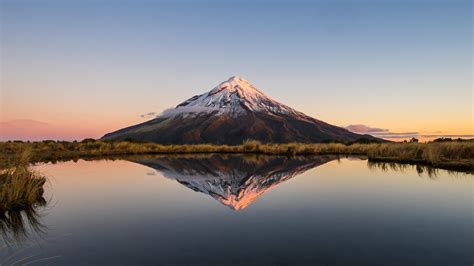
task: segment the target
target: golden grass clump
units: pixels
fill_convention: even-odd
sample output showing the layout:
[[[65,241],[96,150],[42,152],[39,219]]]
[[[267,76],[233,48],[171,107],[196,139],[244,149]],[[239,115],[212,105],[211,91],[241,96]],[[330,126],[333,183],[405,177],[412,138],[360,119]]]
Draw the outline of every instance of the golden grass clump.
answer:
[[[42,234],[45,227],[41,224],[40,217],[38,210],[46,206],[47,202],[43,197],[43,187],[47,179],[34,171],[29,167],[31,152],[28,148],[18,153],[18,156],[10,158],[7,165],[0,169],[0,235],[4,242],[7,246],[16,242],[24,242],[33,233]]]
[[[259,151],[262,143],[260,141],[254,140],[245,140],[243,143],[243,150],[246,151]]]
[[[29,167],[29,160],[31,152],[29,150],[25,150],[20,153],[16,161],[10,161],[10,165],[7,166],[0,170],[0,213],[15,209],[25,209],[32,205],[36,204],[38,201],[42,201],[43,190],[43,186],[46,182],[46,178],[40,175]]]

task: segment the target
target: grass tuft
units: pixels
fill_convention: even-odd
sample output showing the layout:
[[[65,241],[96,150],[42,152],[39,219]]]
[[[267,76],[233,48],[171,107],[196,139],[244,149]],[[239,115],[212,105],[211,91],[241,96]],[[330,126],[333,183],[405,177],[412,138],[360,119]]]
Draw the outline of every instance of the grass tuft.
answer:
[[[13,210],[21,210],[33,205],[42,199],[43,191],[43,186],[46,182],[46,178],[40,175],[35,171],[32,170],[29,166],[31,155],[31,150],[26,149],[18,153],[17,159],[10,160],[9,165],[4,166],[0,171],[0,213],[2,213]]]

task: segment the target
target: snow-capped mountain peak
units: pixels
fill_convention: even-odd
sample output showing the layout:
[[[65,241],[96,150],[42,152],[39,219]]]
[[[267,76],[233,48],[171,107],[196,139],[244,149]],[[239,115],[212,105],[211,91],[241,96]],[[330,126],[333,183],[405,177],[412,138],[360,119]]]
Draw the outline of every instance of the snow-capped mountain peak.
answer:
[[[226,91],[228,93],[238,93],[241,98],[256,96],[254,95],[257,94],[264,96],[264,94],[258,90],[255,86],[253,86],[250,82],[239,76],[233,76],[228,79],[228,80],[221,83],[210,91],[208,94],[211,95],[218,93],[222,91]]]
[[[171,116],[205,112],[206,113],[214,113],[218,116],[226,113],[234,117],[240,116],[248,112],[263,112],[274,115],[283,114],[301,114],[290,107],[278,102],[265,94],[248,81],[241,77],[237,76],[233,76],[221,83],[208,92],[191,98],[178,105],[174,109],[170,109],[163,113],[162,116]]]
[[[269,97],[256,87],[242,77],[233,76],[205,93],[195,96],[170,109],[166,110],[153,119],[139,124],[114,131],[105,135],[102,139],[107,140],[120,140],[129,139],[166,144],[190,144],[207,143],[237,145],[249,139],[259,140],[265,143],[318,142],[333,140],[348,142],[362,138],[373,139],[373,137],[356,134],[344,129],[313,118],[287,106]]]

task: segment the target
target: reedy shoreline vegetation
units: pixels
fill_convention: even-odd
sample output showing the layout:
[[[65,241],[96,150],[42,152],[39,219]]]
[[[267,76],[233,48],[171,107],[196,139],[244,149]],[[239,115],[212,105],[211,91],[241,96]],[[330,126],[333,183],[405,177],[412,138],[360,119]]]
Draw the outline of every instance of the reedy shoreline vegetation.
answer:
[[[405,163],[420,164],[447,169],[474,172],[474,141],[460,141],[417,143],[374,143],[362,144],[322,143],[312,144],[300,143],[278,144],[265,144],[252,140],[245,141],[242,145],[231,146],[227,145],[201,144],[191,145],[164,145],[152,143],[140,143],[123,141],[117,142],[109,142],[91,139],[87,139],[81,142],[50,141],[34,142],[0,142],[0,165],[10,165],[17,155],[25,150],[31,150],[31,162],[42,162],[57,161],[90,157],[143,154],[180,154],[203,153],[249,153],[273,155],[316,155],[329,154],[352,155],[366,155],[370,161],[379,161]]]
[[[12,213],[30,209],[36,205],[44,205],[45,202],[43,198],[43,186],[47,179],[30,168],[31,153],[29,147],[24,147],[16,153],[11,155],[11,158],[3,164],[0,170],[0,227],[3,227],[1,222],[4,218],[8,218],[6,213]]]
[[[31,151],[27,148],[13,156],[6,165],[0,166],[0,233],[1,239],[6,246],[27,240],[31,235],[32,232],[39,234],[43,233],[44,226],[40,222],[41,215],[38,211],[46,206],[47,202],[43,197],[44,190],[43,187],[46,182],[46,178],[35,171],[31,169],[30,159]]]

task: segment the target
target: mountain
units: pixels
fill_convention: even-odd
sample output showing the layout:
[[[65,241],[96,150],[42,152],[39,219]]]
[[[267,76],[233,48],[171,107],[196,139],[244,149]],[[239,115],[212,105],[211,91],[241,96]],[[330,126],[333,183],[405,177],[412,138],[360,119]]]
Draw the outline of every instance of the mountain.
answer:
[[[235,76],[223,82],[208,92],[193,97],[179,104],[174,108],[165,111],[154,119],[146,122],[109,133],[102,137],[103,140],[130,140],[152,142],[167,144],[190,144],[207,143],[236,145],[247,139],[253,139],[265,142],[281,143],[296,142],[319,142],[333,140],[348,142],[363,138],[370,139],[375,139],[374,137],[353,133],[346,129],[329,124],[311,117],[277,101],[266,95],[243,78]]]
[[[308,170],[336,159],[335,155],[315,156],[298,156],[291,158],[283,156],[263,156],[221,155],[215,154],[200,156],[193,155],[165,156],[157,156],[145,158],[143,156],[131,161],[150,167],[160,172],[165,177],[175,180],[181,184],[197,192],[206,194],[234,210],[240,210],[247,207],[262,195],[283,182],[303,173]]]

